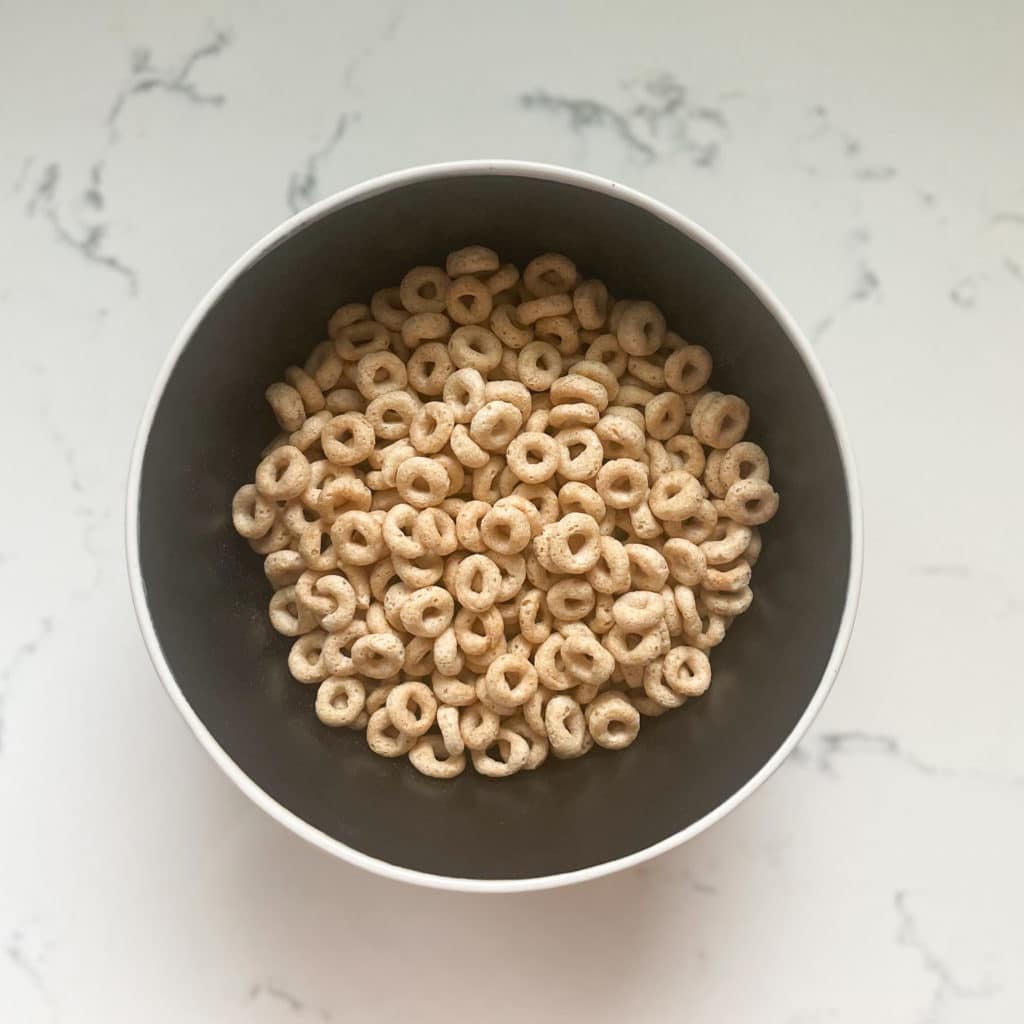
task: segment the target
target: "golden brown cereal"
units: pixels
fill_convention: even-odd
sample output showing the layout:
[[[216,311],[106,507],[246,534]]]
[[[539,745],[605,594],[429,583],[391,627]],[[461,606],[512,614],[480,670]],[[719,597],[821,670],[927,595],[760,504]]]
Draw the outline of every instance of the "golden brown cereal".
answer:
[[[681,397],[673,392],[663,392],[656,395],[646,407],[644,411],[648,433],[655,439],[665,441],[679,433],[686,416],[685,408]]]
[[[491,711],[478,702],[462,708],[460,715],[460,731],[466,748],[472,751],[485,749],[497,739],[500,726],[500,718],[495,712]]]
[[[404,500],[419,509],[438,505],[447,497],[450,479],[444,466],[436,461],[423,457],[414,457],[405,461],[398,467],[395,479],[395,487]]]
[[[545,526],[534,542],[534,549],[540,562],[552,572],[560,572],[580,575],[585,573],[595,565],[600,554],[600,532],[596,523],[591,517],[581,513],[570,513],[557,522]]]
[[[245,484],[237,491],[232,500],[232,521],[237,533],[248,539],[257,539],[265,536],[273,524],[276,516],[276,509],[273,503],[262,495],[253,484]]]
[[[542,318],[568,315],[572,310],[572,299],[566,294],[554,294],[549,296],[534,299],[523,302],[517,307],[516,314],[520,323],[530,327]]]
[[[517,371],[520,380],[529,390],[539,392],[549,389],[562,372],[562,357],[558,350],[549,341],[531,341],[519,351],[517,361]]]
[[[699,478],[704,473],[706,462],[703,447],[699,441],[691,435],[680,434],[665,441],[665,447],[668,452],[681,460],[681,468],[692,475]]]
[[[449,318],[441,313],[420,313],[408,316],[401,326],[401,336],[403,341],[409,349],[416,349],[421,343],[441,340],[449,337],[451,330],[451,324]]]
[[[413,419],[420,408],[420,402],[406,391],[392,391],[373,400],[367,404],[365,418],[371,427],[376,438],[387,441],[395,441],[407,436]],[[359,416],[359,412],[345,414]]]
[[[305,564],[298,552],[289,549],[272,552],[267,555],[264,561],[264,571],[268,581],[275,590],[288,586],[294,585],[306,570]]]
[[[666,360],[664,371],[666,384],[674,391],[683,395],[693,394],[705,386],[710,376],[712,368],[712,358],[706,349],[697,345],[688,345],[673,352]]]
[[[664,317],[654,304],[646,301],[635,301],[626,304],[614,329],[620,346],[625,353],[634,356],[649,356],[658,350],[665,338],[666,326]]]
[[[613,509],[630,509],[645,501],[649,492],[648,477],[646,467],[635,459],[619,458],[604,463],[597,475],[596,489],[607,507]]]
[[[638,736],[640,725],[640,716],[635,706],[626,695],[614,692],[606,692],[596,696],[586,709],[586,723],[590,733],[596,743],[606,749],[619,750],[629,746]]]
[[[266,390],[265,395],[278,422],[282,429],[289,432],[298,429],[306,417],[306,410],[301,396],[297,390],[289,384],[281,382],[270,385]]]
[[[433,724],[437,707],[436,699],[430,688],[419,682],[405,682],[396,686],[388,693],[385,704],[391,723],[401,732],[410,736],[420,736],[427,732]]]
[[[402,666],[404,659],[404,647],[400,639],[390,633],[368,634],[359,638],[352,645],[352,661],[357,673],[376,679],[387,679],[394,676]]]
[[[486,284],[474,276],[465,275],[452,281],[448,289],[445,307],[450,318],[457,323],[462,325],[483,324],[490,316],[493,306],[493,297]]]
[[[534,338],[534,332],[532,326],[526,324],[521,321],[518,315],[517,307],[510,304],[497,305],[492,312],[490,320],[491,329],[507,348],[514,350],[520,350],[529,344]]]
[[[383,757],[397,757],[408,753],[416,743],[417,737],[400,732],[392,722],[387,707],[380,707],[370,715],[366,730],[367,743],[373,752]]]
[[[500,570],[490,558],[482,554],[472,554],[460,561],[456,570],[454,588],[456,597],[461,605],[471,611],[482,612],[494,606],[496,602],[501,578]]]
[[[725,499],[725,511],[732,520],[747,526],[758,526],[770,520],[777,512],[779,501],[778,495],[767,481],[751,477],[738,480],[729,487]]]
[[[409,358],[407,369],[408,385],[423,396],[440,396],[453,372],[454,366],[446,344],[439,342],[428,342],[418,346]]]
[[[405,365],[395,354],[385,351],[371,353],[362,357],[357,363],[355,381],[356,387],[366,400],[370,401],[392,391],[403,391],[407,384],[407,375]]]
[[[697,586],[705,577],[708,565],[704,548],[682,538],[671,538],[664,543],[663,553],[673,580],[677,583],[689,587]]]
[[[519,409],[510,403],[503,401],[489,401],[474,414],[469,427],[470,438],[488,452],[504,452],[522,425],[523,417]]]
[[[441,313],[445,310],[447,297],[451,283],[448,275],[438,267],[420,266],[409,271],[403,279],[399,288],[400,302],[408,312],[413,314],[428,313]]]
[[[559,460],[558,473],[567,480],[585,482],[593,479],[600,472],[603,456],[603,451],[600,440],[594,431],[587,428],[567,428],[559,431],[554,438],[559,447]]]
[[[481,245],[471,245],[449,253],[446,260],[446,271],[449,277],[456,278],[466,275],[489,274],[499,270],[500,262],[498,255],[495,251]],[[518,279],[518,270],[516,275]]]
[[[365,460],[374,446],[375,440],[375,430],[366,416],[357,412],[349,412],[335,416],[324,425],[321,431],[321,445],[328,461],[338,466],[353,466]]]
[[[724,518],[719,520],[710,539],[703,542],[700,547],[708,565],[718,566],[735,561],[747,552],[753,538],[753,529],[731,519]]]
[[[352,676],[329,676],[318,687],[315,706],[317,716],[323,724],[334,728],[352,725],[363,711],[366,699],[365,687],[362,681]]]
[[[316,622],[311,613],[298,603],[294,586],[285,586],[274,592],[269,604],[269,617],[274,630],[286,636],[299,636],[310,631]]]
[[[368,305],[357,303],[349,303],[338,308],[330,318],[327,327],[329,337],[333,340],[342,329],[353,324],[370,318],[370,310]]]
[[[383,351],[390,345],[390,336],[386,326],[373,320],[361,320],[339,330],[336,335],[332,335],[337,353],[343,362],[354,363],[367,354],[378,351]]]
[[[480,525],[481,538],[489,550],[504,555],[513,555],[525,549],[530,542],[532,534],[530,521],[524,511],[512,505],[497,503],[483,518]]]
[[[297,497],[305,491],[310,481],[311,475],[310,464],[303,453],[292,445],[284,445],[275,449],[263,459],[257,468],[255,476],[255,488],[266,498],[277,501],[286,500]]]
[[[500,726],[495,742],[482,749],[471,749],[471,757],[474,768],[479,774],[494,778],[503,778],[512,775],[525,768],[530,752],[530,745],[522,735],[507,728]],[[494,749],[495,757],[487,751]]]
[[[535,295],[541,297],[570,292],[575,288],[578,276],[576,267],[572,260],[562,254],[546,253],[531,260],[523,271],[523,281],[527,289]]]
[[[328,635],[318,629],[299,637],[293,644],[288,657],[288,665],[290,673],[297,681],[305,683],[321,683],[329,673],[323,657],[323,647]]]
[[[717,449],[727,449],[741,441],[749,423],[749,408],[746,402],[734,395],[726,395],[719,392],[708,392],[697,402],[691,414],[690,423],[693,435],[704,444]]]
[[[538,684],[538,676],[535,668],[524,656],[513,654],[506,654],[495,658],[488,668],[484,680],[484,687],[487,697],[495,704],[513,708],[517,708],[527,702],[536,691]]]
[[[382,324],[391,331],[399,331],[410,313],[403,307],[399,288],[386,288],[376,291],[371,298],[370,307],[370,313],[373,319]]]
[[[420,408],[410,425],[409,438],[414,447],[422,454],[434,454],[441,451],[448,442],[454,423],[454,417],[449,407],[442,402],[429,402]]]
[[[579,338],[576,326],[571,318],[562,316],[540,317],[533,325],[534,333],[537,340],[553,345],[562,356],[571,357],[579,350]]]
[[[598,330],[604,325],[608,314],[608,289],[600,280],[589,280],[578,284],[573,293],[573,307],[582,328],[589,330]]]
[[[680,522],[693,515],[704,498],[699,480],[684,470],[678,469],[663,474],[657,479],[650,493],[650,503],[652,511],[663,521]]]
[[[572,698],[560,693],[549,700],[544,711],[544,722],[552,754],[560,758],[570,758],[577,757],[586,752],[589,737],[583,713],[578,703]]]
[[[425,550],[445,557],[454,552],[458,546],[455,524],[451,516],[441,508],[433,507],[420,511],[413,527],[413,536]]]
[[[434,639],[448,628],[454,615],[454,601],[451,594],[446,590],[433,585],[416,590],[402,602],[400,614],[401,622],[405,629],[414,636]]]

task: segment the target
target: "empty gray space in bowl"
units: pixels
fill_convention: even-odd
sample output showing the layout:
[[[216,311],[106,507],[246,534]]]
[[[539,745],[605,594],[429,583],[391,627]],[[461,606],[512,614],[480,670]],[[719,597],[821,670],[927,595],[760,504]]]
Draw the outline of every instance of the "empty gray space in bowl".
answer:
[[[213,305],[180,355],[154,416],[140,477],[140,565],[152,621],[167,663],[187,701],[228,756],[269,796],[329,837],[392,864],[450,877],[521,879],[567,872],[632,854],[688,827],[726,801],[762,768],[793,729],[819,685],[837,633],[847,590],[851,544],[848,500],[839,448],[823,402],[804,363],[773,316],[735,273],[681,231],[628,201],[551,181],[483,175],[422,180],[332,211],[282,241],[241,274]],[[369,752],[362,734],[323,727],[312,711],[316,688],[292,681],[285,664],[290,642],[273,631],[265,615],[270,592],[259,557],[231,529],[230,501],[238,485],[251,480],[261,449],[278,429],[263,398],[263,389],[325,337],[326,318],[343,302],[368,300],[373,290],[395,284],[415,264],[442,264],[448,250],[478,241],[521,265],[544,250],[567,252],[587,275],[602,277],[616,296],[651,298],[685,339],[707,346],[716,358],[712,386],[745,396],[753,412],[748,437],[766,447],[782,502],[778,517],[764,529],[764,552],[754,574],[755,602],[713,654],[714,679],[708,695],[658,719],[644,718],[639,740],[621,754],[596,750],[581,761],[549,761],[538,771],[495,782],[468,771],[451,783],[419,776],[404,759],[386,761]]]

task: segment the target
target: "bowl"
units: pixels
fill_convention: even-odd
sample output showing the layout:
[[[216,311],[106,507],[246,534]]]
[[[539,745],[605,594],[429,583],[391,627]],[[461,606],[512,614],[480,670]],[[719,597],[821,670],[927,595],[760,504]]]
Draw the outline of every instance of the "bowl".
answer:
[[[850,637],[860,576],[861,524],[854,468],[835,400],[806,339],[769,290],[720,241],[663,204],[613,182],[563,168],[490,160],[430,166],[386,175],[328,198],[293,217],[247,252],[202,299],[172,346],[144,413],[131,464],[126,521],[129,576],[141,630],[162,684],[204,748],[247,796],[293,832],[346,861],[395,879],[452,889],[496,892],[536,889],[589,879],[636,864],[688,840],[719,820],[764,782],[796,745],[828,695]],[[672,329],[710,349],[715,359],[713,386],[745,396],[753,412],[748,437],[762,443],[771,457],[773,483],[783,497],[779,514],[764,531],[764,552],[755,572],[755,602],[713,654],[713,684],[706,695],[663,717],[644,719],[639,739],[624,752],[594,751],[581,761],[555,762],[499,782],[467,772],[450,783],[419,776],[403,759],[385,760],[369,752],[362,733],[324,728],[311,710],[316,689],[292,681],[285,664],[290,641],[273,632],[266,615],[269,592],[260,559],[232,529],[229,506],[235,489],[251,478],[262,446],[277,432],[263,390],[324,337],[324,324],[334,308],[396,282],[414,264],[441,264],[448,250],[479,241],[519,264],[544,251],[565,252],[619,296],[648,297],[662,308]]]

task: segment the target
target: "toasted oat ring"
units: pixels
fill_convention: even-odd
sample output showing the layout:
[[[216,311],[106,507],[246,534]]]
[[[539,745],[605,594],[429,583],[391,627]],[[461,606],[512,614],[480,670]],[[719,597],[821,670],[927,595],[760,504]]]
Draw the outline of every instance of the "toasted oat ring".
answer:
[[[495,334],[480,324],[470,324],[456,329],[448,342],[448,350],[453,364],[461,369],[473,369],[485,376],[502,362],[502,344]]]
[[[665,586],[669,572],[668,565],[662,554],[650,546],[642,544],[626,543],[624,548],[630,563],[631,586],[635,589],[654,591],[659,591]]]
[[[313,588],[316,592],[318,602],[326,602],[327,611],[321,612],[320,619],[321,627],[328,632],[336,632],[345,628],[353,621],[356,607],[355,593],[351,585],[345,577],[336,574],[319,577],[313,584]],[[321,603],[317,607],[324,607]]]
[[[697,504],[693,512],[683,520],[674,520],[666,523],[666,531],[673,537],[681,537],[699,545],[708,539],[713,533],[718,521],[718,513],[715,505],[710,501],[701,499]]]
[[[400,301],[409,313],[415,314],[444,312],[451,283],[448,275],[440,267],[426,266],[417,266],[408,272],[403,278],[399,288]]]
[[[414,559],[406,559],[396,554],[392,554],[391,559],[395,570],[401,581],[412,590],[416,590],[436,584],[442,577],[444,566],[444,561],[440,555],[428,551]]]
[[[665,447],[668,452],[682,461],[681,468],[698,478],[703,474],[706,463],[704,450],[702,445],[695,437],[685,434],[678,434],[665,442]]]
[[[477,612],[467,608],[460,609],[455,615],[454,628],[459,647],[469,657],[482,657],[492,650],[504,634],[504,623],[500,614],[494,606],[482,612]]]
[[[323,680],[318,688],[315,704],[316,715],[323,724],[332,727],[342,727],[352,725],[364,710],[366,696],[364,683],[354,676],[330,676]]]
[[[600,335],[589,344],[585,352],[586,361],[596,362],[605,366],[618,378],[624,373],[627,367],[627,355],[621,348],[615,335],[610,333]]]
[[[465,770],[466,760],[464,753],[452,753],[441,736],[427,735],[417,740],[408,755],[409,762],[422,774],[428,777],[446,780],[457,777]]]
[[[461,545],[469,551],[483,554],[488,548],[480,533],[480,526],[484,517],[491,509],[490,504],[484,501],[472,500],[467,502],[458,513],[456,517],[456,535]]]
[[[574,403],[588,404],[594,406],[600,414],[608,405],[609,398],[607,389],[599,382],[589,377],[572,372],[555,380],[550,386],[550,398],[553,406]]]
[[[454,600],[449,592],[437,586],[428,586],[415,591],[407,597],[401,607],[400,616],[402,625],[412,636],[434,639],[446,630],[451,623],[454,615]]]
[[[322,392],[326,393],[336,386],[340,378],[343,368],[342,364],[332,341],[324,341],[315,347],[304,365],[305,372],[311,376]]]
[[[651,491],[649,502],[653,513],[665,521],[680,522],[693,515],[703,499],[703,493],[699,480],[684,470],[678,469],[662,474],[656,481]]]
[[[530,521],[522,510],[512,505],[495,505],[483,518],[480,525],[481,537],[489,550],[505,555],[513,555],[525,549],[530,542],[532,534]]]
[[[533,588],[522,595],[518,605],[518,623],[521,634],[526,641],[535,645],[543,643],[551,635],[552,619],[546,607],[544,592],[537,588]]]
[[[503,452],[522,426],[523,416],[517,407],[505,401],[491,401],[483,405],[474,415],[469,426],[470,437],[482,448],[490,452]]]
[[[534,663],[540,682],[549,689],[555,691],[564,691],[570,689],[576,684],[577,680],[570,676],[561,650],[566,639],[559,633],[553,632],[538,647],[534,653]]]
[[[454,418],[451,410],[444,402],[427,402],[417,413],[410,426],[409,439],[420,454],[434,454],[441,451],[448,443],[454,424]]]
[[[367,486],[356,476],[339,476],[324,484],[320,491],[319,499],[316,504],[316,508],[324,522],[333,523],[339,515],[346,511],[356,510],[361,511],[369,511],[374,497]],[[305,496],[311,495],[308,488]]]
[[[710,613],[725,617],[734,617],[742,614],[749,609],[753,599],[753,595],[749,586],[745,585],[738,589],[729,591],[717,591],[711,590],[706,587],[701,588],[700,596],[704,606]]]
[[[368,745],[373,752],[384,757],[397,757],[408,753],[416,743],[417,737],[403,733],[393,724],[386,707],[380,707],[370,715],[366,729],[366,737]]]
[[[357,412],[350,412],[335,416],[324,425],[320,433],[321,445],[328,461],[337,466],[354,466],[367,458],[375,443],[375,430],[366,416]]]
[[[577,402],[554,406],[547,415],[550,427],[556,430],[578,428],[592,428],[599,423],[600,413],[596,407],[587,403]]]
[[[437,708],[437,701],[429,687],[420,682],[411,681],[398,684],[388,693],[385,705],[392,724],[401,732],[409,736],[418,737],[427,732],[433,724]]]
[[[688,345],[670,354],[665,363],[665,383],[674,391],[682,395],[694,394],[706,385],[712,370],[712,357],[706,349],[698,345]]]
[[[299,496],[305,491],[310,481],[311,475],[310,463],[302,452],[292,445],[282,445],[271,452],[259,463],[255,475],[255,487],[263,497],[275,501],[288,500]]]
[[[468,428],[463,423],[456,423],[449,439],[450,447],[458,464],[469,469],[478,469],[486,466],[490,458],[489,453],[476,442],[470,435]]]
[[[448,473],[444,465],[432,459],[417,456],[404,461],[398,468],[395,479],[396,489],[405,501],[419,509],[439,505],[448,495],[450,480]]]
[[[430,551],[442,556],[446,556],[454,552],[458,546],[455,524],[451,516],[440,508],[432,507],[420,511],[413,526],[413,536],[426,551]]]
[[[556,493],[546,484],[520,484],[513,490],[513,496],[519,497],[529,502],[537,511],[541,527],[557,521],[561,514]]]
[[[287,382],[300,396],[306,416],[311,415],[322,410],[325,404],[323,392],[313,377],[300,367],[292,366],[287,368],[284,375]]]
[[[502,496],[499,487],[499,477],[506,467],[504,459],[497,455],[491,455],[485,465],[473,470],[470,491],[474,500],[480,500],[493,504]]]
[[[387,511],[382,527],[382,537],[390,552],[408,559],[414,559],[424,554],[427,548],[415,537],[415,525],[420,512],[411,505],[399,502]]]
[[[544,723],[552,753],[558,758],[573,758],[582,755],[588,748],[587,739],[589,735],[582,710],[577,702],[571,697],[562,694],[551,697],[544,711]]]
[[[450,252],[446,259],[445,269],[449,277],[456,278],[467,275],[488,274],[498,271],[500,264],[498,254],[493,250],[481,245],[472,245]]]
[[[702,583],[704,590],[719,592],[733,592],[741,590],[750,583],[752,573],[750,565],[745,560],[741,560],[728,567],[724,566],[720,567],[710,566]]]
[[[589,732],[599,746],[613,750],[620,750],[630,745],[637,737],[640,727],[640,714],[627,695],[613,692],[607,692],[598,695],[587,707],[585,717]]]
[[[752,536],[752,528],[727,518],[718,519],[715,531],[710,539],[703,542],[700,547],[708,565],[722,565],[740,558],[749,548]]]
[[[564,316],[572,313],[572,299],[566,294],[553,294],[547,296],[522,302],[516,309],[516,315],[520,323],[530,327],[542,318],[556,316]]]
[[[595,603],[595,594],[592,586],[586,579],[575,577],[557,581],[548,591],[546,601],[549,610],[558,622],[578,622],[590,615]]]
[[[386,554],[387,549],[384,543],[380,524],[373,513],[351,510],[343,513],[336,519],[330,531],[338,559],[345,566],[364,566],[373,564]]]
[[[630,357],[627,361],[627,369],[630,375],[643,385],[658,392],[664,392],[666,386],[664,376],[664,367],[659,353],[650,358],[637,357]]]
[[[770,480],[770,465],[767,455],[760,446],[752,442],[743,441],[727,449],[722,457],[719,473],[722,485],[727,489],[739,480],[754,479],[766,481]]]
[[[597,476],[596,489],[607,507],[613,509],[630,509],[646,501],[649,491],[647,469],[643,464],[634,459],[619,458],[608,461],[601,468]]]
[[[598,280],[588,280],[578,284],[573,293],[573,307],[582,328],[589,330],[598,330],[604,325],[608,314],[608,291],[604,283]]]
[[[598,521],[602,520],[606,513],[605,504],[596,490],[587,484],[577,481],[568,481],[561,486],[558,492],[558,505],[563,515],[573,512],[586,514]]]
[[[456,423],[469,424],[476,412],[484,405],[485,385],[483,377],[479,371],[470,367],[464,367],[453,373],[446,382],[443,391],[444,401],[452,411]]]
[[[610,536],[602,535],[599,542],[600,548],[599,558],[587,573],[587,579],[595,591],[600,594],[617,594],[628,590],[631,584],[629,559],[625,549],[621,542]]]
[[[328,336],[333,340],[342,329],[353,324],[370,318],[370,310],[368,305],[360,303],[348,303],[338,308],[331,316],[328,321],[327,328]]]
[[[573,261],[563,254],[549,252],[536,257],[527,264],[523,271],[523,282],[528,290],[540,298],[570,292],[575,288],[578,278],[577,269]]]
[[[586,428],[570,428],[561,430],[556,434],[554,439],[559,447],[559,474],[567,480],[586,481],[594,478],[602,468],[603,452],[600,440],[593,430]]]
[[[247,540],[249,545],[257,554],[266,555],[276,552],[288,547],[292,539],[292,535],[283,522],[277,518],[266,535],[260,538]]]
[[[398,637],[390,633],[376,633],[360,637],[352,644],[351,655],[353,664],[357,673],[375,679],[387,679],[394,676],[400,669],[404,661],[404,646]]]
[[[612,655],[589,630],[586,634],[571,635],[563,641],[561,652],[567,671],[575,682],[600,686],[610,678],[615,667],[615,661]]]
[[[507,464],[519,479],[526,483],[542,483],[554,476],[559,464],[560,449],[555,439],[542,432],[523,432],[514,437],[507,447],[506,456]]]
[[[677,708],[684,704],[687,698],[673,690],[664,679],[664,658],[657,658],[643,669],[642,684],[646,698],[662,710]],[[636,703],[638,710],[642,710],[642,705]]]
[[[485,691],[490,700],[497,704],[517,708],[526,703],[537,690],[538,682],[537,671],[527,658],[514,654],[503,654],[493,660],[484,677]]]
[[[533,729],[527,721],[524,714],[517,714],[502,721],[502,728],[519,735],[528,743],[529,751],[523,769],[528,771],[536,769],[546,760],[549,749],[546,733],[543,729],[539,732]]]
[[[258,539],[264,537],[273,525],[277,512],[275,505],[261,494],[254,484],[244,484],[235,494],[232,500],[232,520],[235,530],[242,536],[248,539]]]
[[[482,325],[490,315],[493,307],[493,297],[486,284],[474,277],[467,274],[452,281],[447,293],[446,308],[448,314],[453,321],[462,325]]]
[[[707,689],[711,680],[711,665],[705,653],[694,647],[680,646],[672,649],[665,657],[663,668],[663,680],[676,693],[687,698],[701,696]]]
[[[418,346],[409,358],[407,372],[409,386],[419,394],[429,396],[440,396],[453,372],[453,363],[447,345],[441,342],[427,342]]]
[[[288,436],[288,443],[298,448],[305,453],[315,444],[319,442],[322,429],[332,418],[332,413],[326,410],[322,410],[308,417],[299,428]]]
[[[691,414],[690,424],[693,435],[704,444],[717,449],[727,449],[741,441],[749,424],[749,407],[744,400],[734,395],[726,395],[719,392],[708,392],[698,401]]]
[[[767,481],[754,478],[736,480],[729,488],[724,499],[726,514],[735,521],[747,526],[758,526],[768,521],[776,514],[779,504],[779,496]]]
[[[639,460],[644,457],[645,449],[645,436],[643,426],[638,426],[630,417],[606,413],[599,421],[594,429],[602,444],[605,456],[608,460],[623,459]]]
[[[415,349],[423,342],[447,341],[451,331],[451,324],[449,319],[444,313],[420,313],[408,316],[401,326],[401,338],[408,348]]]
[[[407,386],[408,380],[405,365],[394,353],[385,351],[371,353],[362,357],[357,364],[355,376],[356,387],[366,400],[370,401],[392,391],[403,391]]]
[[[534,338],[534,332],[531,326],[525,324],[519,319],[517,308],[510,304],[503,304],[495,307],[490,318],[491,329],[507,348],[518,351],[522,349],[532,342]]]
[[[561,374],[563,363],[561,353],[548,341],[531,341],[519,351],[517,359],[517,370],[520,381],[531,391],[540,392],[548,390]]]
[[[436,721],[446,751],[451,757],[456,757],[464,752],[465,744],[459,726],[460,713],[457,707],[444,705],[437,708]]]
[[[518,282],[520,277],[519,270],[513,263],[506,263],[500,265],[498,269],[484,278],[484,282],[493,296],[497,297],[510,292]]]
[[[497,714],[477,701],[468,706],[464,706],[460,713],[460,731],[466,748],[472,751],[485,749],[497,739],[500,728],[500,719]]]
[[[643,500],[631,508],[626,510],[629,522],[629,530],[637,540],[651,540],[661,535],[663,531],[661,522],[656,518],[647,501]]]
[[[699,546],[683,538],[671,538],[663,545],[663,555],[668,564],[670,574],[675,582],[688,587],[697,586],[705,577],[707,570],[707,561],[705,551]]]
[[[278,589],[272,596],[269,603],[269,617],[272,627],[279,633],[286,636],[298,636],[310,631],[316,623],[311,613],[298,602],[294,585]]]
[[[290,550],[281,550],[267,554],[264,560],[264,572],[268,581],[275,590],[288,586],[294,586],[302,574],[307,571],[304,563],[298,552]]]
[[[306,565],[310,569],[318,571],[329,571],[337,567],[337,553],[331,545],[330,526],[319,519],[314,522],[308,524],[298,536],[296,546]]]
[[[687,415],[681,397],[673,391],[662,391],[646,407],[644,412],[648,434],[655,439],[665,441],[679,433],[683,426]]]
[[[496,602],[501,576],[499,569],[490,558],[482,554],[471,554],[460,562],[455,574],[455,596],[463,607],[475,612],[482,612],[494,606]]]
[[[306,410],[301,396],[297,390],[289,384],[279,382],[269,385],[265,392],[265,396],[279,424],[284,431],[290,432],[299,429],[306,417]]]
[[[624,630],[635,632],[646,632],[658,626],[665,618],[664,608],[660,593],[650,591],[634,590],[619,597],[613,604],[612,615],[616,624]]]
[[[391,331],[399,331],[410,313],[401,304],[400,288],[393,287],[378,290],[372,295],[370,305],[370,312],[373,319],[381,323]]]
[[[494,742],[483,749],[471,749],[470,753],[474,768],[479,774],[492,778],[502,778],[510,776],[525,768],[530,752],[530,745],[524,737],[508,728],[500,727]],[[488,754],[488,749],[497,745],[498,758]]]
[[[660,625],[644,631],[624,628],[617,624],[613,625],[604,638],[604,644],[617,662],[624,666],[647,664],[667,651],[669,639],[667,627],[662,620]]]
[[[407,391],[392,391],[374,399],[367,405],[365,417],[376,437],[386,441],[397,441],[407,436],[413,419],[420,408],[420,401]],[[359,413],[346,413],[345,416],[359,416]]]
[[[365,355],[386,350],[390,342],[390,336],[386,326],[373,320],[362,320],[346,326],[333,335],[336,351],[343,362],[356,363]]]
[[[288,657],[288,667],[293,678],[302,683],[321,683],[329,673],[323,657],[323,647],[328,635],[320,630],[315,630],[297,638],[291,647]]]
[[[580,342],[577,328],[573,320],[565,316],[540,317],[533,325],[534,333],[536,340],[552,344],[560,354],[567,357],[572,356],[578,351]]]
[[[665,338],[666,328],[665,319],[661,312],[653,303],[646,301],[635,301],[625,304],[615,329],[620,347],[627,355],[638,356],[649,356],[660,348]]]
[[[533,543],[539,559],[551,565],[551,571],[582,575],[595,565],[600,554],[600,533],[598,525],[590,516],[580,513],[570,513],[555,523],[545,526]]]
[[[620,386],[619,378],[606,363],[587,357],[571,365],[571,374],[591,380],[603,388],[610,403],[617,398]],[[600,411],[607,412],[607,404]]]

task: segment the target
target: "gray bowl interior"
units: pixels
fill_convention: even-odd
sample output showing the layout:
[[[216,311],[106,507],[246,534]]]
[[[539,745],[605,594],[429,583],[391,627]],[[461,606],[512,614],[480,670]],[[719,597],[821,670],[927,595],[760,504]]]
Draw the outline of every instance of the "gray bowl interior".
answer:
[[[765,765],[800,719],[820,682],[839,627],[848,581],[851,541],[848,499],[837,439],[808,369],[773,316],[733,271],[680,231],[626,200],[547,180],[484,174],[422,180],[335,210],[285,239],[241,274],[198,325],[171,374],[152,423],[141,474],[139,542],[143,583],[157,638],[181,692],[225,752],[267,794],[325,835],[392,864],[450,877],[521,879],[572,871],[631,854],[687,828],[727,800]],[[468,772],[451,783],[420,777],[407,762],[372,756],[361,734],[322,727],[311,710],[316,690],[291,680],[285,665],[290,642],[270,629],[261,560],[233,531],[228,510],[234,489],[251,478],[261,449],[277,431],[262,391],[325,336],[324,324],[335,307],[396,283],[413,264],[441,264],[449,249],[481,241],[520,264],[543,250],[565,251],[587,274],[602,277],[616,296],[648,297],[660,305],[674,330],[712,350],[716,364],[712,385],[745,396],[753,409],[749,437],[766,447],[783,505],[764,533],[764,552],[755,572],[755,602],[713,654],[714,680],[708,695],[658,719],[644,719],[640,739],[623,753],[596,751],[582,761],[557,762],[497,783]]]

